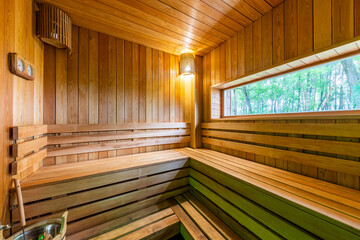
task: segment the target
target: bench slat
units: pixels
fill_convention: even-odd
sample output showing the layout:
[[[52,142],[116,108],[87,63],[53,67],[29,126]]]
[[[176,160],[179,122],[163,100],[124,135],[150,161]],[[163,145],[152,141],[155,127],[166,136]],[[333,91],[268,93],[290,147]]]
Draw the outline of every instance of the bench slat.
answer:
[[[253,240],[258,240],[258,237],[243,226],[241,225],[233,218],[227,213],[224,211],[222,209],[207,198],[201,193],[195,189],[194,188],[190,188],[189,195],[196,196],[193,198],[199,199],[204,206],[205,209],[214,213],[219,220],[220,221],[228,226],[239,236],[243,237],[244,239]],[[222,227],[222,232],[226,229]],[[226,233],[222,235],[226,236]],[[189,193],[184,194],[185,195]]]
[[[97,132],[104,131],[112,131],[131,130],[154,129],[158,129],[181,128],[190,128],[190,123],[181,122],[177,123],[136,123],[114,124],[85,124],[81,125],[77,124],[71,125],[73,124],[59,125],[47,125],[47,133],[60,133],[81,132],[89,132],[93,131]]]
[[[78,232],[71,235],[67,235],[66,239],[71,240],[88,239],[99,234],[100,233],[110,229],[114,229],[114,228],[144,217],[162,210],[169,207],[168,201],[163,201],[163,202],[156,204],[150,206],[145,208],[139,208],[139,203],[131,204],[135,206],[130,214],[124,213],[124,215],[114,219],[110,221],[103,220],[102,223],[97,225]]]
[[[240,240],[242,239],[230,228],[206,207],[196,198],[191,194],[189,193],[182,194],[186,199],[196,210],[197,211],[215,228],[227,239]],[[197,219],[196,216],[195,219]]]
[[[203,234],[203,233],[189,217],[184,211],[178,204],[174,199],[170,199],[168,200],[172,209],[181,222],[182,226],[183,225],[194,240],[204,240],[208,238]]]
[[[175,136],[190,135],[190,129],[183,129],[181,130],[166,130],[146,132],[145,131],[127,132],[108,133],[90,134],[79,135],[61,136],[63,135],[57,136],[48,136],[48,145],[59,144],[81,143],[86,142],[95,142],[115,140],[133,139],[142,138],[164,137]]]
[[[208,238],[211,239],[216,239],[220,240],[225,239],[205,218],[182,196],[181,196],[174,197],[178,203],[183,209],[191,218]]]
[[[175,216],[174,213],[171,208],[167,208],[165,209],[160,211],[152,214],[148,216],[132,222],[126,225],[105,233],[91,239],[94,240],[111,239],[121,237],[126,235],[126,236],[129,240],[131,232],[135,231],[155,222],[160,221],[164,218],[166,219],[168,217]],[[177,221],[173,219],[168,223],[171,225],[176,222],[178,222],[178,219]]]

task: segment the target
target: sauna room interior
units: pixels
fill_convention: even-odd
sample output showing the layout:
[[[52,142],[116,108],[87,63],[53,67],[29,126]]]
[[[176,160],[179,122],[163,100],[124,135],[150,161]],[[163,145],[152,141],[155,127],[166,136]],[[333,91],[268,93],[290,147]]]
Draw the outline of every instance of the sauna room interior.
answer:
[[[31,239],[41,240],[124,239],[216,239],[299,239],[354,240],[360,237],[360,0],[0,0],[0,240]]]

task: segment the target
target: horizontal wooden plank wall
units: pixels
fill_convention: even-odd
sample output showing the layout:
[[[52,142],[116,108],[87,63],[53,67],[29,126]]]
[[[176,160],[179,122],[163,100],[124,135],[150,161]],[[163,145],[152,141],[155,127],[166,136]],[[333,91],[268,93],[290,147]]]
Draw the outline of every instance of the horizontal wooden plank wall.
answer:
[[[134,123],[183,122],[191,122],[191,82],[178,77],[178,67],[179,61],[178,56],[173,55],[154,49],[79,27],[73,25],[72,34],[73,48],[71,52],[45,45],[45,64],[44,105],[44,124],[109,124]],[[69,157],[53,158],[46,158],[45,165],[68,162],[74,162],[113,156],[166,149],[189,145],[185,144],[168,144],[164,146],[137,147],[131,149],[74,155]],[[202,67],[202,61],[200,56],[196,62]],[[70,145],[66,144],[60,146],[67,147]],[[64,132],[64,136],[69,134]]]
[[[172,144],[180,144],[187,145],[190,141],[190,124],[186,123],[127,123],[123,124],[101,124],[79,125],[48,125],[48,132],[57,136],[47,136],[47,145],[48,157],[55,157],[56,164],[67,163],[67,159],[78,154],[92,154],[99,153],[99,155],[103,152],[113,150],[113,151],[127,150],[136,147],[148,147],[157,146],[163,148],[167,145]],[[114,154],[98,157],[100,158],[116,156],[115,151]],[[60,135],[63,133],[69,133],[72,135]]]
[[[326,181],[349,187],[356,189],[360,189],[359,177],[360,143],[359,127],[360,128],[359,120],[314,120],[271,120],[225,121],[220,121],[203,124],[203,143],[205,147],[257,162]]]
[[[205,56],[203,60],[203,122],[211,122],[211,95],[210,86],[237,79],[253,72],[264,70],[288,60],[299,58],[304,55],[327,48],[339,43],[348,41],[360,35],[360,24],[356,15],[360,10],[360,4],[355,0],[286,0],[258,20]],[[223,147],[216,147],[209,144],[203,146],[273,166],[353,188],[360,189],[359,177],[335,171],[327,170],[299,163],[281,160],[243,151],[230,150]],[[298,123],[302,129],[307,124],[315,124],[320,127],[329,124],[360,124],[357,118],[344,120],[324,118],[311,119],[273,120],[262,120],[230,121],[234,123],[275,123],[284,125]],[[326,136],[318,134],[294,134],[295,137],[347,142],[359,142],[360,136],[356,137]],[[303,152],[307,152],[317,155],[324,155],[336,158],[343,158],[359,162],[359,155],[351,157],[333,153],[323,153],[311,150],[300,150],[287,145],[283,147]],[[284,134],[274,130],[268,135],[281,136]]]
[[[57,216],[67,209],[69,212],[67,238],[72,239],[87,239],[91,236],[117,226],[124,217],[137,211],[154,205],[167,199],[188,191],[189,177],[189,162],[188,157],[172,150],[155,153],[145,153],[134,156],[123,156],[101,160],[85,162],[80,162],[55,166],[47,166],[31,176],[31,179],[22,182],[22,187],[27,225],[41,220]],[[11,197],[11,205],[15,207],[12,212],[13,231],[19,230],[19,217],[15,193]],[[99,168],[102,164],[106,169]],[[57,173],[61,170],[62,177]]]
[[[112,124],[86,124],[79,125],[75,124],[59,125],[41,125],[14,127],[12,133],[14,142],[12,145],[12,156],[15,160],[11,166],[18,179],[22,180],[34,173],[29,170],[29,166],[41,167],[45,158],[52,157],[56,157],[57,164],[64,163],[68,163],[67,159],[79,154],[93,154],[110,150],[115,151],[125,150],[137,147],[166,146],[170,144],[182,144],[187,145],[190,141],[190,123],[173,122],[175,123],[134,123]],[[107,158],[112,156],[103,156]]]

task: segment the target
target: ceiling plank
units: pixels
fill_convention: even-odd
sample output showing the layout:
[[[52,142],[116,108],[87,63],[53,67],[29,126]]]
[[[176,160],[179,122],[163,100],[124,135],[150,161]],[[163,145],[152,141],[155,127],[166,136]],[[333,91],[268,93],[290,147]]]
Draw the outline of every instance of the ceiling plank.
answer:
[[[284,1],[282,0],[35,0],[36,2],[52,4],[67,12],[72,19],[74,25],[120,38],[132,42],[173,54],[178,54],[185,49],[190,49],[200,56],[208,53],[232,37],[271,10],[275,6]]]
[[[229,27],[238,32],[244,28],[242,25],[230,18],[226,15],[208,5],[200,0],[181,0],[181,1],[203,13],[214,19],[219,22]]]

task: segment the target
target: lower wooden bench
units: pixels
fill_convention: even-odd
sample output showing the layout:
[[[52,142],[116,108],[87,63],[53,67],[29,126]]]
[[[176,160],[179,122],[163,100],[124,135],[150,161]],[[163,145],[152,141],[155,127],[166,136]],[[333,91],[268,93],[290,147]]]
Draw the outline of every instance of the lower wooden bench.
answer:
[[[191,239],[198,240],[202,239],[225,240],[225,239],[238,240],[243,239],[228,226],[209,209],[190,193],[185,193],[169,200],[147,208],[135,212],[121,218],[115,220],[106,224],[118,225],[90,239],[95,240],[120,239],[168,239],[180,233],[184,239]],[[83,236],[76,234],[71,237],[81,239]]]
[[[127,239],[167,239],[172,237],[178,234],[180,230],[180,223],[178,218],[167,202],[163,202],[163,203],[135,212],[127,216],[127,220],[132,220],[128,222],[112,229],[95,237],[90,239],[94,240]],[[118,219],[116,220],[119,224],[122,220],[124,223],[124,219]],[[157,207],[158,211],[154,212]]]

